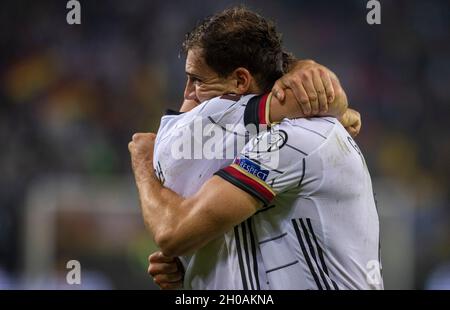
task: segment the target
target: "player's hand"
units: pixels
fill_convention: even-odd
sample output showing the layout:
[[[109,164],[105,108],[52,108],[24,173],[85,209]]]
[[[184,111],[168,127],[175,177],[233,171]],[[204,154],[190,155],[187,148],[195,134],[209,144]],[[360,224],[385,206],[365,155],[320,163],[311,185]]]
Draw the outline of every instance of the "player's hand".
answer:
[[[343,126],[349,133],[353,138],[357,136],[359,133],[361,129],[362,124],[361,117],[360,113],[355,110],[349,108],[343,115],[340,121]]]
[[[272,92],[277,97],[279,101],[283,102],[285,97],[284,90],[288,88],[292,90],[297,101],[305,116],[314,116],[319,114],[328,112],[328,104],[334,102],[336,90],[335,87],[340,87],[340,83],[331,83],[335,77],[333,73],[327,68],[311,60],[302,60],[297,62],[289,72],[275,82]]]
[[[183,285],[184,269],[181,263],[178,258],[173,258],[165,256],[161,251],[151,254],[148,258],[149,264],[148,269],[148,273],[153,279],[156,284],[162,289],[180,289]]]
[[[187,112],[193,109],[199,105],[199,102],[195,100],[188,99],[184,99],[183,103],[180,109],[180,112]]]
[[[155,133],[137,133],[133,135],[132,140],[128,145],[128,147],[131,157],[132,166],[136,181],[141,181],[146,179],[154,174],[153,163],[153,159],[154,145],[156,137]]]

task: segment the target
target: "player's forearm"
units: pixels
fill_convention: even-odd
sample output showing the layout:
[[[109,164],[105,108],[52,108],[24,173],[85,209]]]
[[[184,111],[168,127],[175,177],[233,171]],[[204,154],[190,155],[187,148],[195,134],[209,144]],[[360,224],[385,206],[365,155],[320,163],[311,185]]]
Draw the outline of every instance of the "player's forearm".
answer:
[[[278,96],[273,96],[270,105],[270,109],[269,118],[271,122],[279,122],[285,118],[296,118],[318,116],[331,116],[339,118],[343,115],[347,108],[347,99],[343,90],[337,77],[333,72],[321,65],[311,60],[302,60],[298,61],[291,61],[291,66],[288,73],[274,83],[273,90]]]
[[[136,181],[139,194],[141,209],[145,225],[152,235],[156,243],[160,246],[161,240],[164,240],[164,236],[167,236],[174,227],[180,216],[181,209],[180,207],[184,199],[174,192],[167,188],[163,187],[155,176],[152,175],[143,180]]]
[[[292,119],[306,117],[302,111],[299,106],[293,93],[290,89],[286,89],[285,92],[286,97],[284,102],[281,102],[273,95],[270,104],[270,114],[269,118],[272,123],[279,122],[286,118]],[[321,112],[317,115],[311,115],[307,117],[316,116],[330,116],[335,118],[340,119],[347,109],[348,105],[347,98],[345,92],[341,89],[336,92],[334,101],[329,104],[327,112]]]
[[[270,102],[269,119],[271,123],[281,122],[285,118],[291,118],[289,119],[298,118],[306,117],[305,116],[295,98],[293,92],[289,89],[285,89],[285,99],[283,103],[274,96],[273,95]]]
[[[210,236],[197,233],[198,227],[199,217],[195,215],[195,199],[185,198],[179,195],[173,191],[161,185],[158,179],[154,175],[144,182],[136,181],[140,199],[141,208],[145,224],[147,228],[153,236],[155,242],[164,254],[172,257],[186,255],[203,246],[209,241]]]
[[[192,198],[184,198],[167,188],[163,187],[155,175],[153,167],[153,160],[154,144],[156,140],[156,135],[152,133],[135,133],[132,139],[128,146],[130,152],[132,167],[139,196],[142,213],[145,224],[158,245],[166,256],[178,256],[181,252],[186,250],[184,245],[190,242],[197,246],[203,242],[200,226],[203,216],[195,213],[195,206],[198,206],[198,199]],[[190,238],[189,242],[186,242],[186,238]],[[206,196],[202,193],[199,197]]]

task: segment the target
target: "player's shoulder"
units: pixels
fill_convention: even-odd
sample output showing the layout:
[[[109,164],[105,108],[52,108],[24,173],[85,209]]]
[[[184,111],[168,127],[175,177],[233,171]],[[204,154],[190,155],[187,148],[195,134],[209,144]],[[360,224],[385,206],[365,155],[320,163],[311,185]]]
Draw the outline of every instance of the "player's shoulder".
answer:
[[[292,148],[300,149],[305,155],[313,152],[322,145],[327,142],[331,134],[340,124],[337,119],[330,117],[316,117],[312,118],[285,119],[279,124],[273,127],[271,131],[275,132],[279,131],[285,136],[286,142]]]

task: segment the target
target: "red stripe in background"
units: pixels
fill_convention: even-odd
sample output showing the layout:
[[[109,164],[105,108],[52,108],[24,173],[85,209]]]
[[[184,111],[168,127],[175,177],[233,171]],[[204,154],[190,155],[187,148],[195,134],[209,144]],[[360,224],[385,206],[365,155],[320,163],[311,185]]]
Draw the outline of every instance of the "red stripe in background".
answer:
[[[267,93],[260,99],[258,111],[259,120],[259,124],[263,124],[263,125],[267,124],[265,117],[266,117],[265,113],[266,109],[266,102],[269,95],[269,93]]]
[[[223,171],[224,171],[233,177],[245,184],[253,188],[267,200],[267,202],[271,202],[272,201],[274,197],[273,193],[272,193],[263,186],[256,181],[254,180],[232,167],[228,166],[223,169]]]

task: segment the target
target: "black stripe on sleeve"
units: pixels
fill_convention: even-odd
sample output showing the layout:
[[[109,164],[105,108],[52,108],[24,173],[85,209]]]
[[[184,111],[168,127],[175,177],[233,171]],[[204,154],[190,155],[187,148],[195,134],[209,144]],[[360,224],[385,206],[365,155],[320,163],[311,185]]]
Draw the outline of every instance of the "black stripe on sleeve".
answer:
[[[256,246],[256,242],[254,236],[252,225],[252,218],[249,218],[247,221],[249,231],[250,235],[251,247],[252,251],[253,263],[254,274],[256,282],[257,290],[259,290],[261,289],[260,285],[258,269],[257,255]]]
[[[260,200],[264,205],[265,206],[269,205],[270,201],[269,201],[255,189],[235,178],[223,170],[220,170],[214,174],[220,177],[221,177],[232,184],[251,195],[256,198]]]
[[[248,102],[244,112],[244,122],[245,126],[252,124],[256,126],[256,128],[259,128],[260,121],[259,116],[259,103],[260,101],[263,96],[254,96]]]
[[[294,227],[297,237],[298,240],[302,251],[308,266],[313,277],[319,290],[323,290],[322,286],[320,282],[316,272],[313,267],[311,260],[307,251],[301,235],[299,227],[295,219],[292,219],[292,223]]]
[[[237,252],[238,254],[238,258],[241,275],[243,285],[243,289],[246,290],[248,290],[248,286],[246,278],[244,263],[242,255],[242,251],[240,241],[238,226],[235,226],[234,229],[236,245]]]
[[[312,226],[311,221],[308,217],[306,220],[309,229],[317,248],[322,267],[325,273],[331,281],[335,290],[339,290],[338,286],[337,285],[334,280],[332,280],[330,276],[324,259],[323,252],[318,242]]]

